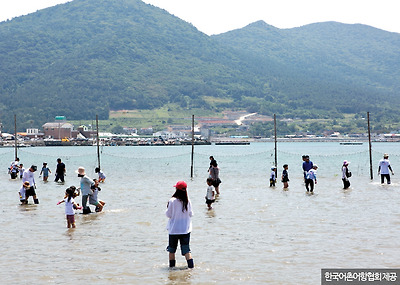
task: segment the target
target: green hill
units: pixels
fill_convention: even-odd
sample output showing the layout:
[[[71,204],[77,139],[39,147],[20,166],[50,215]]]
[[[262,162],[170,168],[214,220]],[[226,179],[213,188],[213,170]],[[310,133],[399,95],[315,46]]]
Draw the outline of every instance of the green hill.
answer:
[[[395,111],[399,108],[400,60],[399,56],[400,35],[379,30],[364,25],[347,25],[336,23],[321,23],[294,29],[282,30],[269,26],[263,22],[256,22],[242,29],[211,37],[200,32],[190,24],[160,9],[137,0],[76,0],[71,2],[42,10],[32,14],[0,23],[0,118],[6,131],[12,129],[14,112],[18,117],[20,127],[39,126],[58,115],[63,115],[72,120],[93,119],[97,113],[103,119],[107,119],[110,110],[131,109],[154,109],[170,103],[185,109],[201,108],[218,112],[224,108],[233,108],[245,109],[269,115],[275,112],[280,117],[319,118],[338,118],[344,113],[354,113],[372,111],[384,120],[399,120]],[[209,100],[215,98],[224,100]]]
[[[314,24],[292,29],[282,30],[270,26],[263,22],[256,22],[242,29],[215,36],[213,38],[231,49],[236,51],[254,62],[253,68],[259,70],[260,77],[271,78],[271,74],[275,75],[279,74],[277,83],[267,81],[268,85],[278,88],[292,108],[304,108],[308,107],[313,111],[324,110],[341,113],[352,113],[392,109],[394,103],[398,107],[399,100],[400,74],[400,34],[387,32],[363,25],[349,25],[332,22]],[[278,70],[270,66],[271,59],[279,63]]]

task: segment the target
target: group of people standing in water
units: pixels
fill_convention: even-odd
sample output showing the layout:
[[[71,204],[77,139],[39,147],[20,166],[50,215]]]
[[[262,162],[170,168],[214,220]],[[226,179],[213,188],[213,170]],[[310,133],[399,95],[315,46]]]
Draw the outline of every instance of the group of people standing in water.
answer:
[[[313,194],[315,184],[317,184],[317,172],[318,166],[311,161],[308,155],[303,155],[302,157],[303,161],[302,166],[304,177],[304,181],[307,193]],[[379,162],[378,169],[378,176],[380,174],[381,184],[384,184],[386,178],[387,184],[391,184],[390,174],[395,175],[391,167],[389,159],[388,160],[389,156],[386,152],[383,157]],[[350,181],[349,179],[352,175],[348,167],[350,162],[344,159],[341,170],[341,175],[344,189],[348,189],[350,186]],[[281,180],[282,181],[284,190],[287,190],[288,186],[289,179],[288,174],[288,165],[284,163]],[[272,168],[271,166],[270,183],[270,187],[274,187],[276,183],[277,169],[274,165]]]
[[[194,268],[194,263],[190,248],[190,237],[192,229],[192,223],[191,219],[193,215],[192,204],[187,191],[187,183],[184,181],[179,181],[174,185],[175,191],[171,198],[169,199],[165,213],[168,219],[167,228],[169,236],[167,250],[169,254],[169,267],[173,269],[176,265],[176,253],[179,242],[182,256],[184,256],[186,260],[188,268]],[[92,212],[87,203],[96,206],[96,212],[103,209],[105,202],[98,199],[98,191],[100,191],[99,182],[105,180],[105,176],[98,167],[94,171],[99,174],[99,179],[90,179],[86,174],[85,168],[79,167],[76,172],[81,179],[79,190],[73,186],[66,189],[64,198],[56,204],[65,203],[65,211],[68,228],[75,227],[74,211],[77,209],[82,209],[84,214]],[[219,187],[220,183],[218,162],[210,155],[210,165],[208,169],[207,186],[207,190],[205,198],[208,209],[211,210],[216,198],[220,193]],[[27,204],[29,196],[32,196],[35,204],[40,204],[35,192],[36,186],[34,178],[34,173],[38,168],[33,164],[29,169],[25,170],[21,176],[23,184],[19,192],[20,198],[22,204]],[[307,193],[313,194],[315,184],[317,184],[317,172],[318,166],[311,161],[308,155],[302,155],[303,162],[302,166],[304,174],[304,181]],[[385,153],[383,157],[379,162],[378,173],[381,177],[381,184],[386,179],[387,184],[391,183],[389,170],[393,176],[394,174],[389,159],[389,155]],[[349,179],[352,175],[348,168],[349,162],[345,159],[342,166],[342,174],[343,188],[346,189],[350,187],[350,183]],[[58,165],[56,171],[56,181],[60,180],[64,182],[65,166],[58,158]],[[281,179],[285,190],[289,187],[288,165],[284,163]],[[271,167],[270,186],[275,186],[277,173],[276,167]],[[51,172],[47,167],[47,163],[44,163],[41,173],[47,177],[42,180],[47,181],[48,173]],[[81,194],[82,196],[82,206],[76,203],[75,198]],[[11,164],[10,173],[19,172],[12,171],[18,163],[20,159]],[[11,178],[14,179],[18,176],[12,173]]]
[[[98,184],[105,181],[106,177],[99,167],[95,167],[95,173],[98,173],[98,178],[91,179],[86,175],[85,168],[79,167],[76,172],[81,179],[79,188],[72,186],[66,189],[64,199],[58,202],[57,205],[65,202],[65,211],[67,222],[67,228],[71,227],[75,228],[74,210],[78,209],[82,209],[84,214],[92,213],[87,203],[95,206],[95,211],[99,213],[103,209],[105,202],[98,199],[98,194],[101,189]],[[21,204],[23,205],[28,204],[29,197],[32,196],[35,204],[39,204],[39,200],[36,193],[36,183],[34,174],[37,170],[37,166],[33,165],[28,169],[22,171],[20,167],[24,165],[19,163],[19,158],[17,157],[11,164],[9,168],[9,173],[12,179],[17,179],[19,173],[22,180],[22,185],[18,192]],[[58,157],[55,173],[55,182],[59,182],[64,183],[66,172],[65,164]],[[44,182],[48,181],[49,174],[51,171],[44,161],[39,177],[43,177]],[[74,199],[81,194],[82,192],[82,206],[76,203]]]

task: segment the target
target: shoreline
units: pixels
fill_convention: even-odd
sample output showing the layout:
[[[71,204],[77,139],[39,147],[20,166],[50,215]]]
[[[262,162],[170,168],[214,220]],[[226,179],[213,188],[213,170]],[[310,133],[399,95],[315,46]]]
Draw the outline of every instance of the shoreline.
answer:
[[[152,140],[138,139],[137,141],[125,140],[101,140],[100,145],[103,146],[173,146],[192,145],[191,140],[183,140],[165,141],[161,142]],[[248,145],[252,143],[274,142],[274,138],[250,138],[246,139],[240,138],[220,137],[218,138],[214,138],[210,140],[198,140],[194,141],[194,145]],[[330,142],[339,143],[342,145],[361,145],[369,142],[368,139],[342,138],[278,138],[277,143],[325,142],[323,143]],[[96,140],[78,141],[70,141],[66,142],[58,141],[52,141],[51,143],[47,143],[43,140],[39,140],[35,141],[29,141],[19,142],[17,148],[30,147],[59,146],[96,146]],[[380,139],[382,138],[370,140],[374,143],[385,142],[394,142],[392,143],[400,142],[400,139]],[[14,148],[15,146],[14,142],[0,142],[0,148]]]

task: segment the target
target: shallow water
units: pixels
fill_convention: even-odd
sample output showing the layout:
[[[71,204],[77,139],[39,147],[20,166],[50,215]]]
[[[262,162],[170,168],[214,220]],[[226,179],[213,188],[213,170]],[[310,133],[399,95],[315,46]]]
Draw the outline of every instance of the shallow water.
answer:
[[[13,149],[0,148],[0,175],[1,203],[0,226],[2,230],[0,241],[2,245],[0,276],[1,284],[64,284],[78,282],[101,284],[284,284],[320,284],[320,268],[399,268],[399,240],[400,210],[398,206],[400,185],[397,175],[392,176],[392,185],[381,185],[377,175],[377,164],[383,153],[388,151],[395,173],[400,167],[400,153],[397,143],[377,143],[373,145],[373,162],[374,180],[370,181],[368,145],[343,146],[336,143],[279,143],[278,148],[278,171],[280,176],[283,163],[289,164],[289,191],[283,191],[280,181],[274,189],[269,187],[269,172],[274,160],[273,143],[254,143],[248,146],[195,146],[194,178],[190,179],[190,146],[152,147],[102,147],[101,164],[107,178],[98,197],[107,203],[103,212],[76,216],[77,229],[66,229],[64,205],[56,206],[69,185],[79,185],[79,179],[74,172],[80,166],[84,166],[91,177],[95,177],[96,147],[37,147],[20,149],[18,155],[26,167],[34,163],[40,169],[43,162],[47,162],[51,170],[55,169],[57,157],[61,157],[67,168],[66,184],[53,183],[53,173],[46,184],[36,176],[39,205],[20,206],[18,194],[21,182],[10,180],[6,170],[14,155]],[[177,180],[186,180],[194,211],[191,247],[195,265],[195,270],[187,270],[184,258],[177,255],[177,270],[168,270],[166,218],[164,214],[167,201],[174,192],[173,185]],[[214,155],[220,166],[221,194],[211,211],[207,210],[205,201],[208,155]],[[306,195],[302,181],[301,154],[309,154],[312,161],[319,165],[318,178],[314,196]],[[343,191],[340,170],[343,159],[350,160],[351,189]]]

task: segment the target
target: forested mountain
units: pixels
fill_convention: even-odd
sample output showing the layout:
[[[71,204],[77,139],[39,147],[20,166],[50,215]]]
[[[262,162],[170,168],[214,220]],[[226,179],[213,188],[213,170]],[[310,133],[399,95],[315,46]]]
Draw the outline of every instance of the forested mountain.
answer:
[[[101,119],[107,119],[109,110],[128,109],[150,109],[159,107],[167,103],[174,103],[184,108],[239,108],[269,114],[275,113],[282,117],[334,117],[346,113],[374,111],[392,120],[398,118],[395,112],[400,105],[399,87],[400,79],[400,35],[379,30],[364,25],[347,25],[336,23],[323,23],[285,30],[278,29],[261,22],[254,23],[242,29],[211,37],[200,32],[190,24],[179,19],[160,9],[137,0],[75,0],[65,4],[45,9],[29,15],[0,23],[0,118],[6,130],[11,129],[13,114],[17,114],[23,126],[40,126],[57,115],[65,115],[69,119],[92,119],[98,113]]]
[[[285,79],[277,85],[273,82],[267,85],[282,89],[288,103],[294,108],[310,107],[312,111],[320,110],[337,111],[341,113],[355,113],[367,110],[374,111],[382,111],[386,108],[391,108],[393,103],[398,104],[400,97],[400,34],[387,32],[363,25],[350,25],[333,22],[319,23],[291,29],[284,30],[278,29],[260,21],[241,29],[212,37],[233,50],[243,55],[240,57],[257,62],[252,66],[258,69],[259,76],[268,78],[281,72],[280,79]],[[268,64],[272,60],[279,63],[278,70]]]

